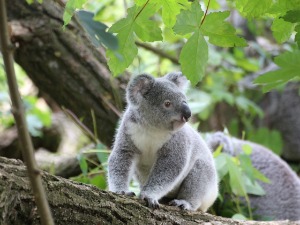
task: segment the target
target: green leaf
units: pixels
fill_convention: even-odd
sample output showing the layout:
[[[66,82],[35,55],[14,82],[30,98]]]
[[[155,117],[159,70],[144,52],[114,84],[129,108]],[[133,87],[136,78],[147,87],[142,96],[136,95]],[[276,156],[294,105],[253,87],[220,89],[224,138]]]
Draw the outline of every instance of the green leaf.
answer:
[[[150,42],[163,40],[162,39],[162,34],[161,29],[157,26],[155,22],[151,21],[146,21],[142,22],[138,21],[137,22],[135,25],[134,30],[137,36],[142,40],[146,42]]]
[[[224,176],[228,173],[227,158],[229,157],[228,154],[224,153],[220,153],[215,159],[214,157],[216,167],[218,174],[218,179],[221,180],[222,180]]]
[[[288,40],[290,37],[294,29],[295,24],[285,21],[284,19],[278,18],[280,19],[274,19],[273,23],[272,24],[271,29],[273,33],[274,38],[275,38],[278,43],[282,43]]]
[[[214,12],[207,15],[201,27],[201,31],[202,31],[204,35],[209,37],[209,42],[215,45],[223,47],[245,46],[247,46],[247,42],[243,38],[236,36],[236,32],[234,28],[229,23],[224,21],[230,14],[229,10],[224,12]]]
[[[180,56],[179,61],[181,65],[183,74],[185,74],[190,81],[191,81],[192,85],[196,85],[203,77],[205,73],[205,69],[208,58],[208,47],[206,42],[204,38],[200,33],[199,31],[196,31],[188,40],[187,42],[182,49]]]
[[[239,0],[234,2],[236,2],[236,8],[238,9],[242,16],[246,17],[247,18],[255,18],[263,16],[270,8],[272,6],[273,2],[272,0]]]
[[[268,178],[258,170],[255,168],[253,168],[253,174],[255,178],[256,179],[257,179],[263,182],[267,183],[271,183],[272,182],[268,179],[270,178]]]
[[[135,44],[135,34],[144,41],[155,41],[162,40],[162,36],[161,31],[155,21],[149,20],[149,17],[154,14],[158,7],[152,4],[145,7],[140,7],[134,6],[128,9],[128,14],[126,18],[120,20],[111,26],[108,32],[117,33],[117,37],[119,42],[119,47],[118,51],[114,51],[108,50],[106,53],[107,58],[109,59],[108,64],[110,69],[115,76],[123,72],[132,62],[138,52],[138,48]]]
[[[222,144],[221,146],[220,144],[215,151],[213,153],[213,157],[215,158],[220,155],[223,148]]]
[[[295,28],[295,32],[297,32],[295,36],[295,40],[294,40],[297,44],[299,49],[300,47],[300,25],[297,25]]]
[[[157,10],[158,5],[148,4],[135,19],[134,27],[134,31],[138,37],[142,40],[146,42],[160,41],[163,39],[162,36],[162,32],[159,26],[158,27],[158,23],[150,19],[149,18],[154,15],[154,14],[158,9]]]
[[[173,28],[174,32],[178,34],[182,35],[194,32],[194,31],[199,30],[202,18],[204,14],[204,13],[201,8],[200,4],[196,1],[194,1],[194,2],[192,5],[190,10],[181,10],[180,14],[177,16],[177,20],[175,25]]]
[[[187,0],[153,0],[153,3],[155,3],[159,4],[162,8],[162,17],[164,24],[168,27],[173,27],[176,21],[176,17],[180,12],[181,9],[186,9],[184,8],[188,7],[189,3]]]
[[[243,177],[240,168],[234,163],[230,157],[228,157],[227,160],[227,164],[229,172],[230,184],[231,189],[234,194],[237,195],[242,196],[246,196],[246,190],[243,181]]]
[[[272,15],[272,14],[276,16],[281,16],[285,15],[287,11],[292,10],[300,9],[300,0],[291,0],[293,1],[285,0],[276,0],[272,6],[270,8],[268,12],[268,13]]]
[[[104,24],[100,22],[96,21],[93,20],[94,14],[90,12],[82,10],[80,10],[76,12],[76,16],[78,17],[78,20],[82,26],[86,31],[89,35],[90,39],[95,46],[98,47],[102,44],[111,49],[112,50],[117,50],[118,48],[118,41],[116,37],[110,33],[106,32],[107,26]]]
[[[63,28],[70,22],[75,10],[77,9],[81,9],[83,4],[85,4],[87,0],[68,0],[64,10],[63,19],[64,23]]]
[[[247,219],[244,215],[240,214],[234,214],[231,218],[233,219],[246,221]]]
[[[77,159],[79,160],[79,164],[82,172],[84,176],[87,176],[88,169],[88,165],[85,158],[82,154],[78,154],[80,155],[77,155]]]
[[[237,156],[240,162],[240,166],[242,169],[246,177],[247,176],[254,185],[255,180],[257,179],[262,181],[266,183],[268,183],[270,182],[268,178],[266,177],[252,165],[252,162],[250,156],[245,154],[241,154]]]
[[[294,52],[290,52],[288,51],[276,57],[275,57],[274,61],[277,65],[281,67],[280,69],[273,71],[268,72],[259,76],[259,77],[254,80],[254,83],[259,84],[265,85],[265,87],[264,91],[267,91],[279,85],[287,82],[295,77],[299,77],[300,66],[299,61],[300,63],[300,50],[295,50]]]
[[[243,146],[242,144],[242,149],[245,154],[247,155],[251,155],[252,153],[252,147],[248,144],[244,144]]]
[[[107,178],[103,175],[97,175],[99,176],[95,176],[91,178],[90,179],[89,183],[94,185],[99,188],[103,190],[105,190],[107,186],[106,179]]]
[[[117,37],[119,42],[119,47],[118,51],[113,51],[109,49],[107,50],[106,55],[109,60],[108,63],[110,69],[115,76],[123,72],[132,62],[134,58],[137,54],[138,50],[135,44],[134,33],[133,34],[134,22],[135,14],[137,13],[137,9],[134,5],[134,7],[128,9],[128,16],[112,25],[108,32],[117,33]]]
[[[297,10],[290,10],[282,17],[285,21],[289,22],[294,23],[300,22],[300,9],[295,9]]]

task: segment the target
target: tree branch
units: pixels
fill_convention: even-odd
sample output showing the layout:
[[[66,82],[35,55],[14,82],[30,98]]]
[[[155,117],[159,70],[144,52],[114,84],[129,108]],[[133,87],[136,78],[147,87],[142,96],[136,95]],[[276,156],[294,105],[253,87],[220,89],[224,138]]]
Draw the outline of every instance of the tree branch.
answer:
[[[164,52],[159,49],[153,47],[153,46],[143,43],[136,41],[136,45],[141,47],[152,52],[157,55],[164,58],[168,59],[175,64],[179,65],[180,64],[177,58],[169,55],[170,54],[168,54]]]
[[[181,224],[190,225],[208,224],[215,225],[221,224],[236,225],[289,225],[295,225],[300,223],[287,221],[268,222],[246,221],[239,221],[212,215],[206,213],[198,212],[182,211],[175,207],[167,206],[162,205],[160,209],[156,210],[149,209],[142,200],[137,199],[111,193],[111,192],[102,191],[91,185],[82,184],[48,174],[43,171],[42,176],[43,180],[56,225],[66,225],[99,224],[103,225],[110,224],[160,224],[177,225]],[[20,160],[15,160],[0,157],[0,224],[20,224],[35,225],[39,224],[39,218],[37,212],[34,210],[35,204],[31,195],[25,168]]]
[[[28,130],[25,118],[24,113],[23,105],[19,94],[18,87],[15,74],[13,62],[14,62],[12,53],[13,47],[10,41],[8,31],[6,11],[5,0],[0,0],[0,25],[1,29],[0,36],[1,48],[4,62],[9,90],[12,103],[12,110],[16,123],[20,140],[22,146],[22,153],[26,163],[28,175],[30,179],[31,184],[35,197],[36,202],[41,219],[42,224],[47,225],[53,225],[54,223],[42,183],[40,172],[38,168],[34,157],[34,153],[33,146]]]

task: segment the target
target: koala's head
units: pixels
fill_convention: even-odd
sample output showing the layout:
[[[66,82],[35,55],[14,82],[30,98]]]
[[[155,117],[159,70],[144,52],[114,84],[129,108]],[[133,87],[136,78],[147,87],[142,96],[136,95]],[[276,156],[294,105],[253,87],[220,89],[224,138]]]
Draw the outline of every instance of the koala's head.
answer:
[[[177,130],[183,126],[187,122],[191,115],[191,111],[187,104],[185,95],[184,94],[184,90],[187,85],[187,79],[179,72],[174,73],[170,73],[161,78],[154,78],[150,75],[144,74],[138,76],[133,79],[128,86],[127,91],[127,100],[129,107],[139,113],[139,121],[145,125],[161,129],[173,131]]]

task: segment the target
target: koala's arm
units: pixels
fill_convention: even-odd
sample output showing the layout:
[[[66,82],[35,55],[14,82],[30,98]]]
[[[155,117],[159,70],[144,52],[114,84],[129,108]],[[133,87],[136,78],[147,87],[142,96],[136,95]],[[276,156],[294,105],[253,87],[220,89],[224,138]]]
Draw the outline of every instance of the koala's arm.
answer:
[[[117,141],[116,141],[112,152],[110,155],[108,162],[108,180],[109,190],[113,192],[125,194],[130,194],[128,191],[129,183],[133,173],[134,151],[130,148],[130,144],[126,138],[126,135],[122,134],[122,137],[117,137]]]
[[[157,160],[153,167],[148,179],[148,180],[141,190],[141,198],[147,200],[148,204],[153,207],[158,207],[158,200],[165,195],[174,188],[181,176],[188,162],[188,155],[189,155],[184,147],[184,144],[177,140],[174,141],[164,146],[159,150]],[[176,148],[172,148],[172,146],[176,146]]]

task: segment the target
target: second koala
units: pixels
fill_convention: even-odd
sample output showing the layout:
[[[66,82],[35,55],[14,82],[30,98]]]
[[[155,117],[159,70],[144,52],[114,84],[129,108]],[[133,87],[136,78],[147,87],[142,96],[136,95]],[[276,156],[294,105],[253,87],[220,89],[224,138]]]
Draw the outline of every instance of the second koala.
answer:
[[[164,197],[174,199],[168,204],[189,210],[195,210],[199,209],[205,212],[214,202],[218,194],[218,179],[211,151],[198,133],[190,125],[186,123],[191,115],[183,90],[187,83],[186,78],[179,72],[177,73],[171,73],[161,78],[154,78],[146,74],[140,75],[133,79],[128,86],[126,96],[128,105],[122,119],[116,135],[112,153],[109,158],[108,167],[108,176],[109,190],[117,193],[132,194],[128,189],[130,180],[134,178],[139,182],[141,191],[140,197],[146,201],[148,206],[154,208],[158,208],[160,199]]]

